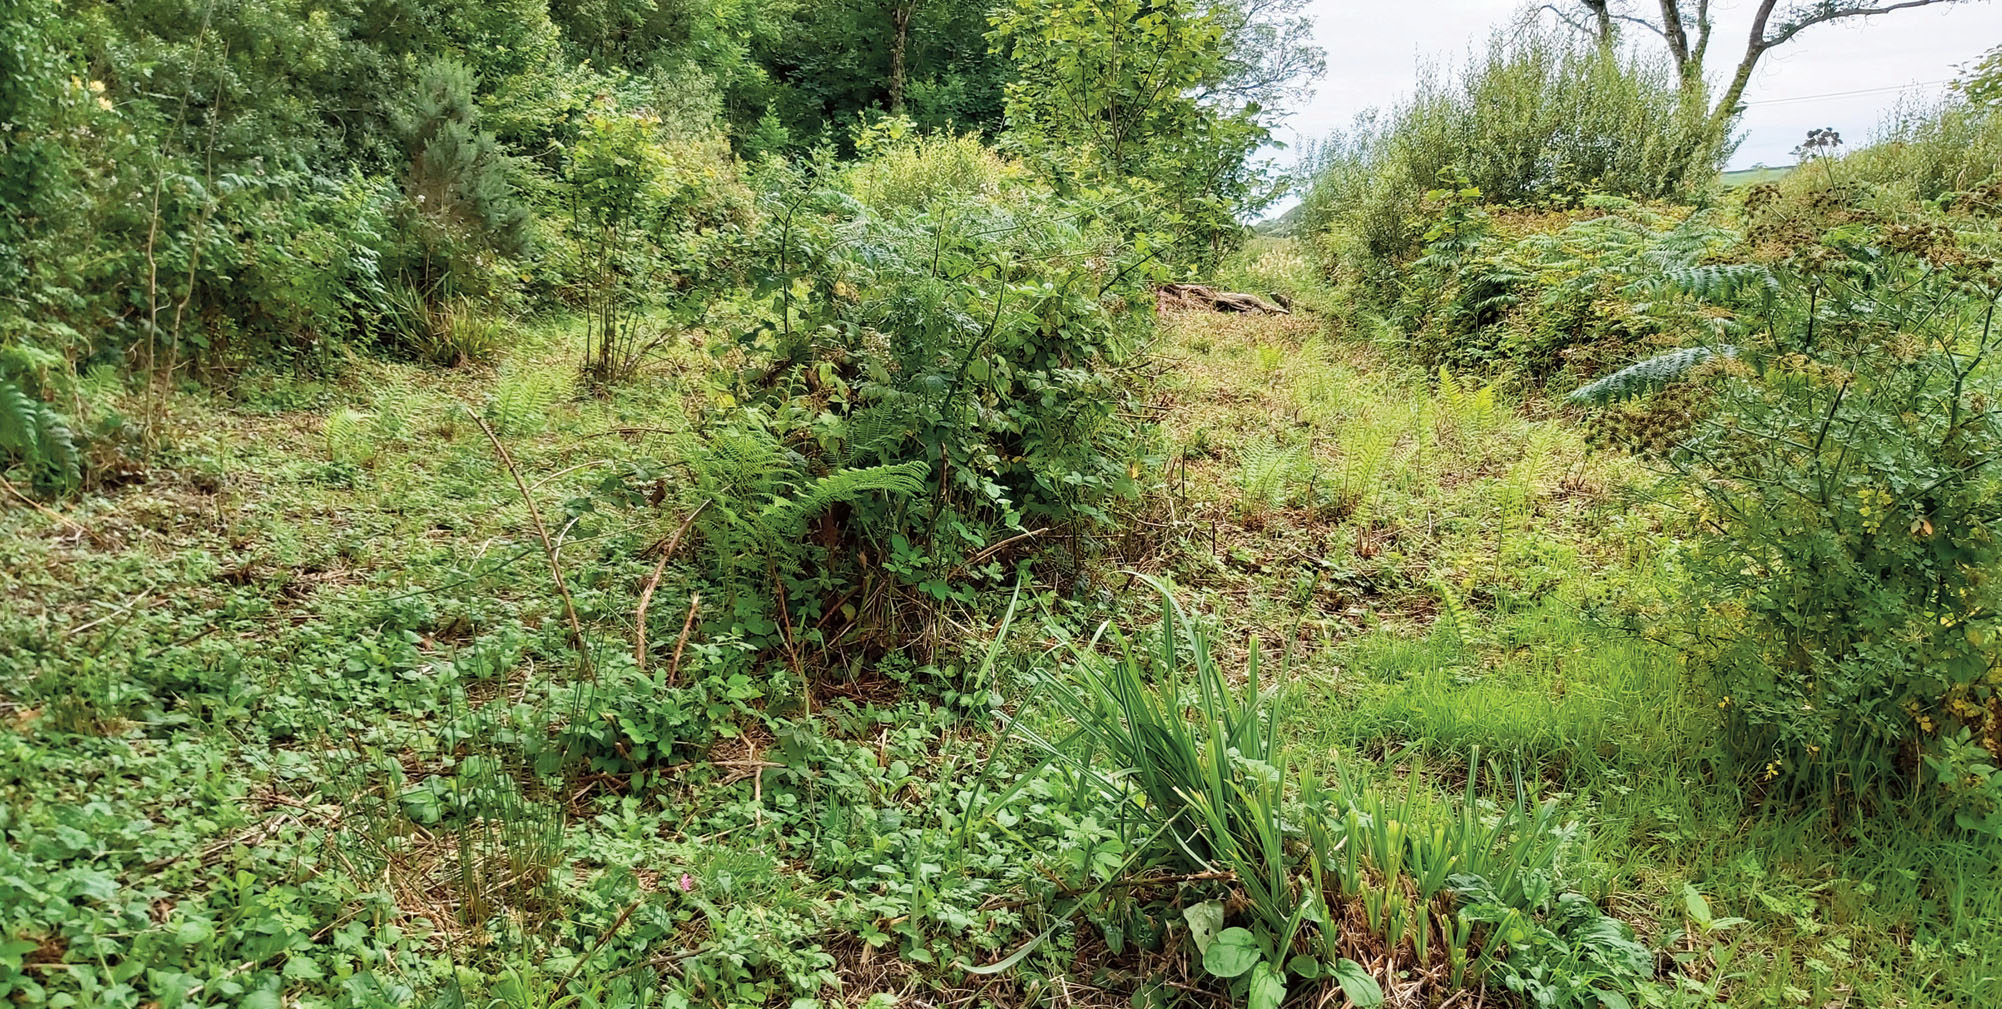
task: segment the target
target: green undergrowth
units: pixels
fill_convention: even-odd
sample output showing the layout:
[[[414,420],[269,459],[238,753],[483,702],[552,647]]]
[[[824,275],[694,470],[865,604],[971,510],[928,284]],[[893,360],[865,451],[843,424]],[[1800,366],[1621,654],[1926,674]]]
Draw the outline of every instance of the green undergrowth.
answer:
[[[0,989],[22,1006],[630,1006],[1168,1004],[1418,1004],[1462,988],[1498,1005],[1984,1006],[1996,995],[1994,852],[1958,833],[1763,793],[1719,745],[1716,701],[1694,690],[1674,654],[1625,628],[1617,599],[1658,590],[1665,518],[1630,459],[1593,453],[1563,419],[1527,416],[1510,388],[1408,368],[1304,313],[1291,317],[1171,316],[1151,350],[1168,368],[1151,388],[1172,458],[1080,564],[1038,559],[1022,586],[953,611],[935,659],[890,652],[801,678],[782,661],[745,663],[721,634],[675,640],[702,573],[653,553],[688,517],[673,493],[685,419],[720,402],[719,371],[697,335],[603,400],[575,388],[575,329],[558,322],[525,332],[490,369],[366,364],[339,381],[249,373],[228,393],[178,393],[161,465],[53,511],[8,509],[0,542],[0,833]],[[632,625],[657,564],[648,647],[635,650]],[[556,591],[537,519],[566,578]],[[1123,572],[1169,577],[1166,597]]]
[[[1795,791],[1724,746],[1722,699],[1694,685],[1681,655],[1632,619],[1636,601],[1667,599],[1677,574],[1670,536],[1681,520],[1652,473],[1623,454],[1592,450],[1578,431],[1514,388],[1399,364],[1356,336],[1296,321],[1187,314],[1170,322],[1167,352],[1180,360],[1162,390],[1180,457],[1162,521],[1186,523],[1188,534],[1142,558],[1175,573],[1221,622],[1219,651],[1257,639],[1288,659],[1285,735],[1295,758],[1324,776],[1357,769],[1378,787],[1394,787],[1420,772],[1442,795],[1495,769],[1559,801],[1580,826],[1587,894],[1633,928],[1655,954],[1656,977],[1631,993],[1646,1004],[1976,1006],[1996,997],[2002,950],[1978,923],[2002,897],[1992,843],[1938,818]],[[1360,501],[1342,494],[1356,470],[1370,475]]]

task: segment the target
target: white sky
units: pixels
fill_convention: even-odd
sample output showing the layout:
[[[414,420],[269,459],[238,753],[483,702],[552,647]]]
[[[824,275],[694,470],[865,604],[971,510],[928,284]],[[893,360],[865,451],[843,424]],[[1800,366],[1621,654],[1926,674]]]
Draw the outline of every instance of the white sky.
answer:
[[[1851,146],[1864,142],[1905,89],[1937,96],[1957,73],[1955,65],[1970,62],[2002,40],[2002,4],[1974,0],[1813,27],[1764,57],[1746,95],[1750,106],[1739,122],[1743,140],[1730,167],[1792,163],[1791,151],[1811,128],[1833,126]],[[1358,112],[1393,102],[1413,90],[1421,57],[1460,64],[1472,47],[1484,46],[1492,28],[1509,23],[1525,5],[1521,0],[1312,0],[1307,10],[1329,66],[1313,97],[1297,106],[1275,137],[1293,147],[1347,126]],[[1717,21],[1708,56],[1713,76],[1728,74],[1742,53],[1755,0],[1713,0]],[[1659,45],[1659,40],[1635,25],[1627,29],[1631,41]]]

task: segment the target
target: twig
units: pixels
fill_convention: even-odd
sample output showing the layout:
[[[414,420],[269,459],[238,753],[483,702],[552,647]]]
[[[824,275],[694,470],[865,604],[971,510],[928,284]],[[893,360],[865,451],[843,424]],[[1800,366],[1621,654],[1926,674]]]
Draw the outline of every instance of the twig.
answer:
[[[554,547],[533,497],[512,458],[490,425],[480,413],[461,403],[492,444],[525,501],[535,529],[548,561],[554,583],[562,598],[571,634],[573,647],[577,649],[587,672],[595,672],[585,641],[575,604],[563,576]]]
[[[584,966],[603,949],[645,899],[644,894],[624,909],[599,938],[590,950],[575,962],[553,991],[559,995],[565,991],[570,983]]]
[[[96,627],[129,612],[152,595],[153,590],[146,589],[137,594],[121,606],[115,607],[113,611],[99,618],[85,623],[69,630],[66,634],[74,636]]]
[[[646,615],[653,594],[668,562],[693,522],[710,506],[712,500],[705,500],[687,516],[666,544],[655,567],[641,592],[635,615],[635,661],[640,672],[645,672]],[[679,657],[679,646],[675,654]]]
[[[610,436],[626,436],[644,434],[655,434],[678,435],[686,432],[672,429],[649,427],[614,427],[606,430],[583,435],[582,439],[592,439]]]
[[[1049,531],[1049,527],[1039,527],[1007,538],[986,547],[962,561],[954,570],[956,572],[979,564],[1014,543],[1041,535]]]
[[[242,962],[212,980],[224,981],[246,972],[281,955],[291,953],[291,949],[282,949],[276,952]],[[204,990],[208,982],[204,981],[191,986],[182,997],[185,1000],[192,1000]]]
[[[545,476],[536,482],[535,487],[537,489],[560,477],[576,471],[594,466],[610,464],[613,460],[607,459],[598,459],[576,465]]]
[[[678,681],[678,671],[684,648],[688,640],[700,601],[700,593],[691,593],[689,609],[672,657],[667,682],[670,687]]]
[[[95,532],[54,510],[26,496],[4,477],[0,477],[0,486],[20,502],[76,532],[90,539],[94,544],[103,545],[102,541]]]

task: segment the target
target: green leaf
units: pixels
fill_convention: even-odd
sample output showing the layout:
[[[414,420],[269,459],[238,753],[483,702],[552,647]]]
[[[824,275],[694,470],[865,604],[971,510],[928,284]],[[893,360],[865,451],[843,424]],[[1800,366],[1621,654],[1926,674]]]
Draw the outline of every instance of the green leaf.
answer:
[[[1259,963],[1252,972],[1249,986],[1248,1009],[1277,1009],[1285,997],[1287,990],[1284,973],[1278,968],[1269,963]]]
[[[69,895],[73,897],[89,897],[108,903],[116,897],[118,888],[114,879],[107,873],[97,870],[76,870],[70,876]]]
[[[1304,979],[1312,980],[1318,978],[1322,971],[1322,964],[1317,958],[1304,954],[1298,954],[1290,959],[1287,966],[1289,972]]]
[[[1210,900],[1185,908],[1183,914],[1199,954],[1206,953],[1211,943],[1222,930],[1225,914],[1221,901]]]
[[[206,941],[214,936],[214,928],[210,922],[198,919],[191,919],[180,924],[175,933],[175,940],[184,945],[194,945]]]
[[[1235,978],[1248,971],[1263,959],[1252,933],[1242,928],[1234,927],[1221,931],[1203,953],[1204,968],[1214,976],[1225,978]]]
[[[981,965],[965,965],[964,969],[971,975],[991,975],[1004,972],[1018,964],[1051,935],[1054,930],[1053,926],[1026,943],[1009,956],[993,964]]]
[[[1708,927],[1713,923],[1713,913],[1706,899],[1692,884],[1684,883],[1684,901],[1689,917],[1700,925]]]
[[[1342,959],[1333,966],[1333,976],[1341,987],[1345,997],[1359,1009],[1374,1009],[1384,1003],[1384,994],[1381,988],[1362,965],[1352,959]]]
[[[1592,994],[1597,997],[1603,1009],[1631,1009],[1631,1003],[1626,997],[1616,992],[1599,989],[1593,989]]]
[[[0,964],[17,970],[21,968],[25,955],[38,949],[40,944],[28,940],[17,939],[0,941]]]

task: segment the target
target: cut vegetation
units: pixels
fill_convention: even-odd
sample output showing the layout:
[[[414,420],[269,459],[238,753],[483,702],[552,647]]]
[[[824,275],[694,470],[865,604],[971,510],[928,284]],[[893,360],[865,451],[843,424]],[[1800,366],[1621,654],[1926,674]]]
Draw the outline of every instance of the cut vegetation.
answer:
[[[1779,179],[1719,185],[1726,144],[1700,79],[1595,39],[1523,30],[1311,158],[1304,202],[1273,235],[1238,225],[1267,201],[1265,112],[1319,68],[1295,4],[1129,2],[638,8],[428,3],[410,20],[296,8],[139,14],[40,0],[1,16],[0,268],[27,278],[0,309],[0,996],[9,1006],[605,1009],[864,1006],[1986,1009],[2002,993],[2002,419],[2002,177],[1993,67],[1846,157],[1821,151]]]

